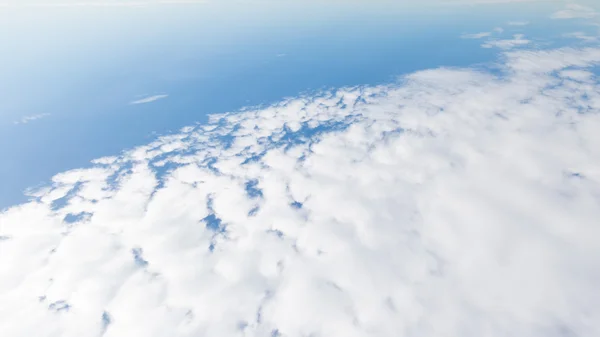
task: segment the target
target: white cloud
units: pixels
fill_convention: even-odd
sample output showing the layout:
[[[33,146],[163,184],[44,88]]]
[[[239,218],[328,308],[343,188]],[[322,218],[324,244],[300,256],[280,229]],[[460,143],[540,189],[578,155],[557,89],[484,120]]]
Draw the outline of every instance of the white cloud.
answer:
[[[50,116],[50,114],[48,113],[41,113],[43,114],[39,114],[27,116],[22,117],[20,120],[14,121],[14,124],[26,124],[32,122],[36,120]]]
[[[493,35],[493,33],[500,34],[504,32],[504,29],[500,27],[496,27],[490,32],[482,32],[469,34],[465,34],[461,35],[461,38],[466,39],[480,39],[485,37],[489,37]]]
[[[560,77],[565,78],[566,78],[578,81],[585,82],[593,83],[594,81],[594,75],[592,72],[583,70],[575,69],[567,69],[569,70],[564,70],[560,72]]]
[[[529,22],[527,21],[511,21],[507,23],[507,24],[511,26],[524,26],[529,25]]]
[[[585,18],[591,18],[596,17],[598,13],[592,8],[576,4],[567,4],[565,9],[555,12],[550,18],[557,19],[564,19]]]
[[[564,37],[573,38],[574,38],[591,42],[593,41],[597,41],[599,37],[587,35],[586,33],[582,32],[573,32],[571,33],[563,34]]]
[[[160,95],[156,95],[150,96],[130,102],[130,104],[134,105],[138,104],[142,104],[154,102],[161,99],[167,98],[169,96],[166,94],[158,94]]]
[[[597,78],[585,68],[600,64],[599,48],[509,52],[503,58],[502,76],[471,69],[432,69],[407,76],[398,84],[344,89],[314,96],[289,99],[268,108],[212,116],[209,124],[188,128],[117,156],[97,159],[93,167],[57,174],[51,187],[32,193],[33,200],[0,213],[0,331],[7,336],[407,336],[596,336],[600,334],[599,256],[600,178],[600,94]]]
[[[530,43],[531,41],[524,38],[524,34],[514,34],[513,39],[491,40],[487,41],[481,46],[484,48],[492,48],[494,47],[502,49],[511,49],[517,47],[526,45]]]
[[[479,33],[469,34],[465,34],[461,35],[461,38],[466,39],[478,39],[491,36],[491,32],[481,32]]]

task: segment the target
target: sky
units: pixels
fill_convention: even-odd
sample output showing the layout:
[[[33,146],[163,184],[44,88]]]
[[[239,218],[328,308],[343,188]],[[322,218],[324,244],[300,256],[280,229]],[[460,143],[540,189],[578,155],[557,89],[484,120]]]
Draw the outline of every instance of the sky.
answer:
[[[49,176],[46,183],[26,190],[24,200],[10,199],[0,215],[0,330],[11,336],[361,336],[552,337],[600,335],[600,244],[600,169],[600,94],[598,74],[600,51],[597,12],[585,3],[520,3],[435,7],[438,12],[427,12],[425,7],[396,12],[356,1],[339,14],[324,9],[316,21],[288,20],[281,10],[254,9],[264,14],[219,30],[200,30],[218,21],[217,8],[197,27],[190,20],[199,14],[172,8],[155,12],[146,4],[131,31],[115,34],[131,17],[117,18],[107,32],[73,33],[74,41],[61,40],[69,27],[33,28],[21,36],[37,36],[49,46],[19,45],[16,36],[10,43],[26,56],[31,48],[54,51],[44,64],[22,59],[12,78],[31,65],[30,78],[11,86],[5,77],[1,84],[15,91],[4,100],[23,111],[4,114],[0,147],[9,162],[2,170],[3,181]],[[138,6],[105,6],[110,12],[95,14],[93,23],[82,19],[81,27],[105,21],[117,10],[140,10]],[[29,101],[23,88],[36,81],[50,92]],[[85,42],[80,58],[62,59],[73,47]],[[174,25],[162,33],[154,24],[162,19]],[[40,37],[54,34],[61,48]],[[46,105],[49,112],[29,108]],[[27,12],[31,21],[40,13]],[[50,86],[59,74],[65,78]]]
[[[517,18],[505,9],[503,15],[492,16],[496,10],[481,8],[481,19],[458,21],[469,14],[453,5],[434,11],[397,5],[358,2],[346,6],[290,3],[284,5],[273,3],[260,7],[243,4],[233,8],[220,4],[190,4],[123,7],[119,6],[27,7],[19,1],[19,6],[4,11],[0,36],[8,53],[2,53],[0,89],[3,117],[0,121],[0,152],[3,158],[16,158],[0,168],[0,208],[24,201],[22,190],[48,181],[55,172],[86,165],[93,158],[118,153],[124,149],[150,141],[154,134],[163,134],[193,123],[206,121],[207,114],[234,111],[246,106],[272,103],[285,97],[326,88],[389,82],[401,75],[414,71],[443,65],[460,66],[494,60],[497,52],[480,48],[480,42],[461,39],[461,34],[490,28],[488,17],[501,26],[508,20],[524,20],[522,14]],[[130,102],[158,95],[169,95],[166,99],[143,105],[131,105]]]

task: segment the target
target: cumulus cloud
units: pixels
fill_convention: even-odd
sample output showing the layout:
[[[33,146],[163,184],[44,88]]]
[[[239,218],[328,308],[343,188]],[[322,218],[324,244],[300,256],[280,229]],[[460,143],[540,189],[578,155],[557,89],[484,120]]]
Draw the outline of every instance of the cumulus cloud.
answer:
[[[116,156],[97,159],[91,167],[57,174],[49,187],[30,192],[31,201],[0,213],[0,330],[5,336],[418,336],[516,336],[547,337],[600,335],[600,244],[600,134],[600,91],[597,79],[587,68],[600,64],[600,48],[508,52],[503,57],[501,73],[470,69],[431,69],[406,76],[397,84],[342,89],[286,100],[266,108],[213,116],[207,125],[192,126]]]
[[[50,116],[50,114],[48,113],[43,113],[41,114],[40,114],[25,116],[20,119],[16,121],[14,121],[14,124],[25,124]]]
[[[526,45],[530,43],[531,41],[524,38],[524,34],[515,34],[512,39],[490,40],[485,42],[482,46],[484,48],[494,48],[494,47],[502,49],[511,49],[517,47]]]
[[[143,98],[136,100],[130,102],[130,104],[135,105],[140,104],[151,103],[161,99],[167,98],[169,96],[166,94],[160,94],[158,95],[154,95]]]
[[[597,16],[597,12],[593,8],[580,5],[576,4],[567,4],[565,9],[560,10],[554,13],[550,18],[557,19],[567,19],[584,18],[588,19]]]

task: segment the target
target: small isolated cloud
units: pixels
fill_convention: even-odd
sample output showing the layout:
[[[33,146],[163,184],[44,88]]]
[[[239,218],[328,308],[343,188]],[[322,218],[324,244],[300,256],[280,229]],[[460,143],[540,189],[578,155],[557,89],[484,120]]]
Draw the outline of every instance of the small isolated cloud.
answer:
[[[149,103],[154,102],[161,99],[167,98],[169,96],[166,94],[158,94],[160,95],[156,95],[150,96],[130,102],[130,104],[134,105],[141,104]]]
[[[504,29],[500,27],[496,27],[490,32],[482,32],[469,34],[465,34],[461,35],[461,38],[466,39],[479,39],[492,36],[495,32],[495,34],[500,34],[504,32]]]
[[[550,18],[557,19],[567,19],[584,18],[588,19],[597,16],[598,13],[592,8],[576,4],[568,4],[565,9],[555,12]]]
[[[271,106],[211,116],[208,123],[185,128],[114,157],[96,159],[91,167],[58,173],[49,187],[30,192],[32,200],[0,212],[0,332],[9,337],[84,336],[208,336],[299,336],[388,337],[431,336],[463,337],[500,336],[555,337],[600,335],[600,244],[600,134],[600,85],[590,70],[600,63],[600,48],[540,50],[522,50],[505,53],[494,72],[472,68],[431,69],[407,75],[400,83],[339,89],[285,100]]]
[[[50,116],[50,114],[48,113],[41,113],[43,114],[39,114],[27,116],[22,117],[21,119],[14,122],[14,124],[25,124]]]
[[[597,41],[599,37],[595,36],[590,36],[583,32],[571,32],[573,33],[569,33],[563,34],[563,37],[572,38],[578,39],[590,42]]]
[[[461,35],[461,38],[466,39],[478,39],[491,36],[493,34],[490,32],[482,32],[478,33],[470,34],[465,34]]]
[[[526,45],[530,43],[531,41],[524,38],[524,34],[514,34],[513,39],[493,40],[487,41],[481,46],[484,48],[494,48],[492,47],[503,49],[511,49],[517,47]]]
[[[509,21],[511,22],[506,23],[511,26],[525,26],[530,24],[530,22],[526,21]]]

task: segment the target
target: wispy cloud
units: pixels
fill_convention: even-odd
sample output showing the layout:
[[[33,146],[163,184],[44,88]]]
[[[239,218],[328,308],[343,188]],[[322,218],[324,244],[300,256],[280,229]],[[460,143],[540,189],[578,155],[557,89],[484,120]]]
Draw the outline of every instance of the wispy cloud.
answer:
[[[44,113],[40,114],[25,116],[20,119],[16,121],[14,121],[14,124],[25,124],[44,118],[50,116],[50,114],[48,113]]]
[[[502,34],[505,30],[501,27],[497,27],[492,30],[493,31],[488,32],[470,33],[466,33],[460,36],[461,38],[466,39],[479,39],[492,36],[494,34]]]
[[[583,18],[587,18],[587,19],[595,17],[598,13],[592,8],[576,4],[568,4],[565,9],[555,12],[550,18],[557,19],[566,19]]]
[[[466,39],[478,39],[491,36],[493,34],[490,32],[482,32],[478,33],[470,34],[465,34],[461,35],[461,38]]]
[[[528,21],[509,21],[507,24],[511,26],[525,26],[530,24],[530,22]]]
[[[470,33],[466,33],[460,36],[461,38],[466,39],[479,39],[492,36],[492,35],[497,34],[501,34],[505,31],[502,27],[495,27],[495,28],[488,32]]]
[[[591,42],[593,41],[597,41],[599,37],[595,36],[590,36],[583,32],[571,32],[573,33],[569,33],[563,34],[564,37],[573,38],[574,38]]]
[[[169,96],[166,94],[158,94],[160,95],[155,95],[146,97],[141,99],[135,100],[129,103],[133,105],[142,104],[154,102],[161,99],[167,98]]]
[[[499,62],[499,72],[470,69],[430,69],[405,76],[401,83],[341,89],[282,101],[272,106],[212,116],[207,124],[190,127],[113,157],[96,160],[92,167],[57,174],[49,187],[31,193],[33,200],[0,213],[0,306],[2,331],[14,336],[72,335],[79,331],[95,336],[255,336],[597,336],[600,329],[600,299],[598,295],[600,192],[600,90],[590,69],[600,63],[600,48],[540,50],[506,52]]]
[[[494,47],[502,49],[509,49],[529,44],[531,41],[524,38],[524,34],[515,34],[512,39],[493,40],[487,41],[481,46],[484,48],[492,48]]]

